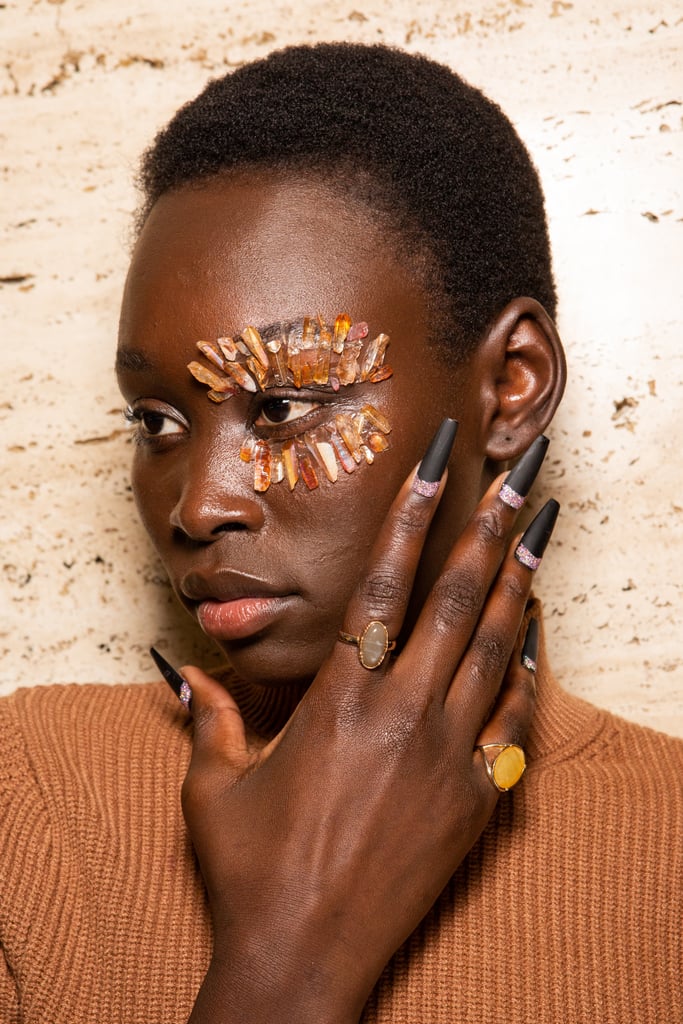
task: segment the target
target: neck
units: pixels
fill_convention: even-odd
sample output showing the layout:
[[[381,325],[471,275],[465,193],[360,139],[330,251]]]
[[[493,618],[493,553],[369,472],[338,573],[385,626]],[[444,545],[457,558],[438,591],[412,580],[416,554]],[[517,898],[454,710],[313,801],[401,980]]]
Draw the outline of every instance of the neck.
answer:
[[[235,677],[229,677],[225,682],[238,705],[248,730],[260,739],[269,740],[279,733],[291,716],[308,687],[300,684],[292,684],[279,687],[267,687],[252,683],[246,683]]]

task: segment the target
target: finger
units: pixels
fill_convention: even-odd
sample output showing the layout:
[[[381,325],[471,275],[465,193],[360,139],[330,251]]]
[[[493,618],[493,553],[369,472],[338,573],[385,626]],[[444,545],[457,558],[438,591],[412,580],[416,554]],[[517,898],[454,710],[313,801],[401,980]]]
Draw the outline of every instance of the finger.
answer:
[[[242,770],[249,755],[244,723],[238,706],[233,697],[223,685],[197,667],[185,666],[181,671],[191,688],[192,693],[191,704],[194,728],[194,736],[191,768],[202,769],[219,764],[222,770],[229,769]]]
[[[489,489],[454,547],[417,623],[406,649],[408,655],[415,649],[422,652],[423,672],[431,676],[444,697],[452,679],[444,677],[443,668],[458,664],[477,630],[476,647],[489,665],[470,662],[471,670],[479,676],[484,668],[493,672],[492,679],[497,686],[510,649],[501,644],[502,631],[509,630],[508,636],[515,637],[529,591],[532,572],[537,569],[552,532],[559,506],[552,498],[534,519],[520,540],[508,550],[506,563],[501,565],[517,512],[501,498],[503,487],[499,478]],[[504,610],[502,625],[486,626],[480,635],[480,621],[485,605],[490,612],[497,602]],[[530,544],[536,555],[531,558]],[[481,697],[484,702],[488,695],[484,692]]]
[[[492,781],[492,772],[486,768],[486,761],[498,782],[503,782],[505,789],[516,783],[515,774],[524,768],[525,758],[516,751],[504,755],[511,759],[506,769],[513,774],[501,780],[497,774],[503,767],[502,763],[494,767],[495,758],[499,752],[497,745],[513,744],[523,749],[535,709],[536,691],[534,670],[529,667],[530,662],[535,664],[538,633],[537,619],[531,618],[527,629],[526,640],[521,651],[518,644],[510,661],[498,699],[487,721],[478,735],[473,756],[475,765],[478,761],[483,770],[482,781],[485,777],[489,785]],[[533,659],[524,656],[531,652],[529,642],[533,638]],[[495,745],[487,751],[476,748]]]
[[[452,706],[461,727],[469,728],[475,736],[496,699],[514,651],[519,644],[519,635],[530,592],[533,574],[514,557],[519,541],[519,534],[510,545],[487,597],[474,632],[444,695],[446,706]]]
[[[501,475],[493,482],[457,540],[429,596],[404,649],[403,658],[414,660],[420,667],[421,676],[432,681],[437,693],[444,697],[450,685],[455,667],[459,664],[473,634],[509,543],[517,512],[500,498],[500,490],[505,478]]]
[[[404,484],[390,509],[373,548],[365,571],[348,606],[342,632],[355,637],[373,620],[378,620],[385,625],[389,638],[394,639],[401,628],[412,589],[413,582],[428,529],[443,491],[446,466],[453,444],[457,427],[456,421],[447,419],[443,421],[421,463]]]
[[[473,637],[450,686],[447,701],[457,706],[461,725],[467,721],[471,728],[477,728],[483,711],[493,704],[512,649],[511,638],[518,637],[520,622],[526,606],[534,573],[539,565],[557,517],[559,504],[551,498],[539,512],[520,539],[512,544],[498,574]],[[538,645],[538,627],[533,625],[527,631],[527,649],[517,653],[525,658],[525,667],[533,673]]]

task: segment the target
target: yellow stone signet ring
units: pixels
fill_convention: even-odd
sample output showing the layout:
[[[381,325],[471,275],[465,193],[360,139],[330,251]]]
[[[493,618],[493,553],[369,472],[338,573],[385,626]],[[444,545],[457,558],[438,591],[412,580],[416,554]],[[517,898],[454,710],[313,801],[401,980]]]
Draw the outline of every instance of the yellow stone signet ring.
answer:
[[[483,756],[487,774],[495,788],[501,792],[506,792],[516,785],[521,778],[526,768],[525,754],[522,748],[516,744],[493,743],[478,745],[475,749],[480,750]]]
[[[371,620],[359,636],[339,631],[338,638],[341,642],[357,646],[360,664],[365,668],[371,670],[378,668],[383,662],[387,654],[395,648],[396,642],[390,640],[386,626],[380,620]]]

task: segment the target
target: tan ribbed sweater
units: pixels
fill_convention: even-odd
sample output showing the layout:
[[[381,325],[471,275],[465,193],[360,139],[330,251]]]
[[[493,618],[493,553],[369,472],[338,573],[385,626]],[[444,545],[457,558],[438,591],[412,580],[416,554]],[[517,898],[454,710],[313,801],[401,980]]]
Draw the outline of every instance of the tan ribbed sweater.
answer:
[[[539,674],[539,707],[528,749],[530,765],[522,784],[500,800],[494,819],[431,913],[385,971],[363,1019],[384,1024],[640,1024],[683,1022],[683,743],[617,719],[563,693],[544,669]],[[0,1021],[4,1024],[171,1024],[186,1021],[207,965],[211,939],[203,893],[179,809],[179,790],[188,759],[190,738],[183,711],[164,684],[124,686],[61,686],[23,690],[0,702],[0,938],[6,961],[0,960]]]

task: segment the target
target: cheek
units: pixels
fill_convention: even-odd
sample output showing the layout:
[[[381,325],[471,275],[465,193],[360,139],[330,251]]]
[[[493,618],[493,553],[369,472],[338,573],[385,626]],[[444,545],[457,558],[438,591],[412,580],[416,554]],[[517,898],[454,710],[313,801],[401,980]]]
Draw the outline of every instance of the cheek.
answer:
[[[138,448],[133,455],[131,470],[131,485],[139,516],[146,530],[155,544],[160,545],[169,532],[169,521],[170,511],[177,499],[175,492],[175,475],[170,473],[163,465],[163,459],[156,459]]]
[[[294,494],[278,487],[271,487],[268,493],[270,513],[271,536],[267,542],[271,545],[274,532],[282,549],[295,553],[298,566],[319,606],[345,606],[358,580],[390,506],[403,480],[402,468],[388,451],[381,456],[371,465],[359,465],[353,474],[340,476],[335,484],[324,481],[316,491],[307,493],[298,483]]]

